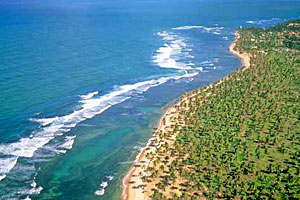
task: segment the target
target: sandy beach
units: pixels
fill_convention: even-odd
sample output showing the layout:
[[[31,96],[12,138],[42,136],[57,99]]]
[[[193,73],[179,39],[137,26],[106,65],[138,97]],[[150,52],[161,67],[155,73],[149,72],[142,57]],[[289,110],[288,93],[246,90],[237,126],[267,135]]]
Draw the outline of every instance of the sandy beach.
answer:
[[[123,190],[121,198],[122,200],[137,199],[147,199],[147,194],[142,187],[144,183],[143,182],[141,178],[141,174],[144,173],[144,167],[141,166],[147,166],[151,160],[147,159],[146,154],[151,152],[155,153],[156,149],[156,147],[155,143],[159,143],[157,142],[163,139],[156,133],[160,130],[164,131],[163,130],[171,124],[171,118],[178,114],[177,109],[176,111],[175,105],[179,105],[183,102],[187,100],[187,97],[183,97],[179,102],[174,105],[167,108],[164,114],[159,121],[157,130],[154,135],[149,141],[145,148],[140,152],[123,181]],[[133,187],[134,184],[137,187]]]
[[[234,49],[236,45],[236,41],[239,40],[240,36],[237,31],[236,33],[235,31],[235,39],[233,43],[229,46],[229,50],[231,53],[239,58],[240,58],[240,59],[242,63],[242,68],[240,69],[244,70],[250,67],[250,55],[244,52],[245,53],[241,53],[237,51]]]
[[[147,183],[147,185],[143,182],[142,177],[147,173],[145,169],[148,167],[151,161],[146,155],[155,154],[161,143],[168,143],[168,145],[172,145],[176,138],[177,134],[172,135],[171,138],[164,138],[158,133],[163,133],[173,125],[176,124],[183,128],[184,124],[183,122],[179,120],[180,110],[184,109],[188,109],[187,104],[192,98],[205,90],[199,90],[183,95],[177,103],[172,106],[168,107],[158,123],[158,127],[153,136],[149,141],[145,148],[139,153],[135,161],[132,165],[128,173],[123,180],[123,190],[121,198],[123,200],[147,200],[151,193],[151,189],[154,183]],[[234,49],[236,45],[236,41],[240,38],[239,33],[235,32],[236,37],[233,43],[229,47],[229,51],[234,55],[240,58],[242,63],[241,71],[250,67],[250,55],[245,53],[240,53]],[[213,84],[207,87],[212,87],[221,83],[229,77],[224,77],[224,78]]]

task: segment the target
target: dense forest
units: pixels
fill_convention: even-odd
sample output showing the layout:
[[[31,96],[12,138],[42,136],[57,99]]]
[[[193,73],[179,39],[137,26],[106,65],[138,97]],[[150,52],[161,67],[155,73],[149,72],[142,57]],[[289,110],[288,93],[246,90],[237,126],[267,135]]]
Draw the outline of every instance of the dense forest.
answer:
[[[229,77],[212,86],[208,86],[190,93],[195,94],[185,105],[181,105],[180,114],[176,123],[162,135],[169,140],[172,140],[172,135],[177,133],[172,142],[160,144],[156,154],[147,155],[151,160],[151,164],[145,170],[148,174],[143,176],[144,184],[151,188],[150,199],[300,199],[300,20],[294,20],[269,28],[247,28],[238,30],[239,38],[236,42],[235,51],[248,53],[251,57],[251,64],[250,68],[232,73]]]

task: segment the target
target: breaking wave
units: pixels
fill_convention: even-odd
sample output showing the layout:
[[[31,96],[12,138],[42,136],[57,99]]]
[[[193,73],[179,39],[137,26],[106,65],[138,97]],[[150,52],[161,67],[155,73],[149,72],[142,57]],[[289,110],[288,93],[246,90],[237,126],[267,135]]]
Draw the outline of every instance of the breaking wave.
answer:
[[[164,42],[164,45],[158,49],[153,57],[153,63],[158,66],[162,68],[165,68],[186,71],[197,70],[197,68],[192,68],[195,64],[190,60],[195,57],[191,54],[192,50],[185,42],[184,38],[181,37],[175,34],[164,31],[162,32],[158,32],[157,35],[161,37]]]
[[[99,92],[97,91],[93,92],[92,92],[88,94],[84,95],[80,95],[80,97],[84,100],[90,99],[91,98],[99,94]]]
[[[104,195],[105,193],[105,189],[108,185],[108,182],[112,180],[113,180],[114,177],[112,176],[106,176],[104,181],[102,181],[101,185],[100,183],[100,187],[99,189],[95,191],[95,195],[100,196]]]
[[[33,157],[36,151],[47,144],[52,140],[67,133],[79,123],[100,114],[112,106],[123,102],[131,98],[136,94],[139,94],[145,92],[149,89],[167,82],[171,80],[177,80],[183,78],[190,78],[197,75],[204,68],[200,67],[193,67],[195,64],[191,61],[195,57],[191,54],[192,50],[191,47],[187,45],[184,38],[175,34],[164,31],[156,34],[161,37],[164,42],[164,45],[158,49],[153,57],[153,62],[158,66],[162,68],[166,68],[178,70],[177,75],[161,77],[159,78],[115,87],[115,89],[109,93],[99,96],[99,92],[95,91],[84,95],[80,95],[81,108],[63,116],[56,116],[48,118],[30,118],[31,121],[39,123],[40,126],[37,130],[33,131],[29,137],[23,138],[16,142],[5,144],[0,144],[0,181],[4,180],[6,176],[17,163],[20,157],[29,158]],[[75,136],[66,136],[63,144],[56,146],[57,150],[52,152],[56,152],[64,153],[73,147]],[[224,27],[215,27],[209,28],[202,26],[185,26],[174,28],[174,30],[183,30],[199,28],[209,32],[221,30]]]
[[[156,34],[164,40],[164,45],[157,49],[152,59],[154,64],[162,68],[174,69],[177,72],[173,75],[168,75],[157,78],[131,84],[116,86],[108,94],[99,95],[99,91],[95,91],[84,95],[80,95],[80,101],[79,99],[80,108],[65,115],[46,118],[40,118],[36,115],[29,120],[40,124],[39,128],[32,132],[30,136],[11,143],[0,144],[0,181],[5,180],[10,172],[13,174],[17,171],[20,172],[19,167],[25,167],[17,161],[21,158],[32,158],[33,162],[41,162],[48,161],[57,154],[61,153],[65,153],[73,147],[77,135],[68,135],[68,132],[82,122],[102,113],[114,105],[121,103],[152,88],[173,80],[174,81],[184,78],[191,79],[204,69],[201,66],[195,67],[192,61],[193,57],[191,47],[186,42],[184,38],[178,35],[164,31]],[[31,184],[14,193],[9,194],[12,196],[25,195],[26,199],[30,199],[30,195],[38,195],[43,188],[36,186],[35,177]],[[94,193],[97,195],[104,195],[106,188],[114,176],[107,176],[100,185],[98,190]],[[55,145],[47,144],[54,139]],[[22,173],[26,173],[26,169],[21,169]],[[34,166],[31,172],[36,172]],[[213,31],[208,29],[205,31]],[[62,142],[60,138],[64,138]],[[56,143],[58,139],[59,144]],[[8,177],[15,177],[13,175]],[[28,176],[27,178],[33,179]],[[11,170],[15,168],[17,170]]]
[[[171,28],[174,30],[186,30],[195,29],[199,29],[204,33],[209,33],[217,35],[221,35],[221,31],[225,28],[223,27],[213,27],[197,26],[179,26],[181,27]]]
[[[52,118],[32,119],[32,121],[41,123],[42,127],[37,131],[33,133],[30,137],[21,139],[17,142],[13,143],[0,145],[0,180],[3,180],[8,172],[16,165],[17,161],[20,157],[24,157],[31,158],[37,150],[45,145],[55,138],[63,135],[68,132],[79,123],[100,114],[112,106],[123,102],[131,98],[137,93],[145,92],[151,88],[165,83],[170,80],[177,80],[183,78],[188,78],[197,75],[199,72],[188,73],[186,72],[185,74],[160,78],[121,86],[117,87],[118,89],[99,97],[89,98],[85,100],[82,100],[82,104],[81,109],[74,111],[71,113],[64,116],[57,116]],[[71,149],[74,142],[74,136],[67,136],[65,143],[60,146],[62,148]]]
[[[261,27],[265,27],[270,26],[283,22],[285,20],[278,18],[273,18],[269,19],[263,20],[257,20],[255,21],[251,20],[245,22],[248,24],[250,24]]]

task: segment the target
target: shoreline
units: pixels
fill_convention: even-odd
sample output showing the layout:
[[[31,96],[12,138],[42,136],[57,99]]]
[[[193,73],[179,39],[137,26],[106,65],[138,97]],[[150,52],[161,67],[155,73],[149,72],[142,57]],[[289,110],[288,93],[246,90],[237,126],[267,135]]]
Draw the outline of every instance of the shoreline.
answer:
[[[144,183],[141,178],[144,171],[143,166],[148,166],[151,160],[146,157],[146,153],[155,153],[158,144],[164,138],[160,138],[158,132],[164,132],[166,128],[174,124],[178,124],[178,120],[172,123],[172,119],[178,117],[180,110],[176,108],[188,101],[194,96],[198,95],[199,93],[203,91],[200,87],[199,90],[196,89],[197,92],[193,93],[189,92],[189,93],[183,95],[172,105],[167,106],[165,111],[158,123],[157,129],[153,135],[148,141],[147,145],[142,149],[131,166],[128,172],[124,178],[122,184],[122,191],[121,200],[143,200],[147,199],[147,191],[144,191]],[[243,71],[250,67],[250,55],[246,53],[241,53],[235,50],[236,43],[240,37],[239,33],[235,31],[235,39],[228,48],[229,52],[238,57],[241,61],[242,66],[239,70]],[[212,87],[216,85],[220,84],[230,76],[226,76],[218,81],[208,85],[208,88]],[[131,188],[130,187],[132,183],[138,184],[139,185]],[[177,135],[172,136],[175,140]]]
[[[235,35],[235,40],[230,44],[229,49],[228,47],[230,53],[237,57],[241,60],[242,65],[243,66],[239,69],[243,71],[246,69],[250,67],[250,55],[244,52],[245,53],[241,53],[235,50],[234,49],[236,45],[236,42],[239,40],[240,36],[238,32],[236,30]]]
[[[122,189],[123,187],[122,193],[121,200],[124,200],[135,199],[135,195],[133,195],[130,191],[130,187],[129,189],[130,183],[135,176],[133,176],[136,171],[142,171],[137,169],[140,169],[134,166],[139,163],[146,157],[145,154],[147,153],[147,149],[151,147],[150,146],[155,138],[157,138],[157,131],[163,129],[163,123],[164,119],[168,116],[170,116],[171,112],[175,105],[180,105],[183,96],[180,98],[173,104],[166,106],[165,110],[159,120],[157,126],[157,128],[153,135],[148,141],[145,147],[142,148],[140,152],[137,156],[135,160],[131,166],[128,172],[124,178],[122,184]],[[144,196],[143,199],[145,199],[145,196],[146,195],[141,195]],[[138,176],[137,180],[139,178]]]

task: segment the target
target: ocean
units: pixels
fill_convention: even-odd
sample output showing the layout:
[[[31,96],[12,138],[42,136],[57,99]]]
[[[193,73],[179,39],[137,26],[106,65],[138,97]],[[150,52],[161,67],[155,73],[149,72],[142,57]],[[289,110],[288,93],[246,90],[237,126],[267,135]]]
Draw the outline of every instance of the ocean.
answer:
[[[228,52],[228,47],[234,39],[234,31],[241,27],[253,26],[266,27],[300,16],[300,0],[270,0],[125,0],[0,0],[0,199],[79,199],[120,199],[122,180],[138,152],[148,141],[165,107],[171,104],[184,93],[216,81],[236,70],[240,65],[240,61]]]

